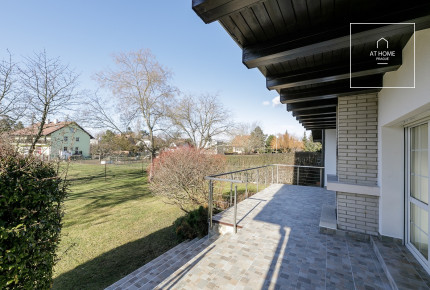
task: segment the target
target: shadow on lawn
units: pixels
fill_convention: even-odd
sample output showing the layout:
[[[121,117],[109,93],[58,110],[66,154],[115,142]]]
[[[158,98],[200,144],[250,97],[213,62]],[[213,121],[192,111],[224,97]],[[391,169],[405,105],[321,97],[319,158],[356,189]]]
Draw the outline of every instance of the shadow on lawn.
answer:
[[[147,182],[146,175],[144,176],[140,173],[118,175],[117,178],[121,178],[119,182],[114,180],[115,176],[108,178],[105,183],[100,180],[97,181],[97,186],[93,185],[90,190],[79,191],[79,193],[75,193],[73,192],[69,195],[68,200],[75,200],[83,198],[94,200],[85,206],[90,209],[95,209],[113,206],[125,202],[143,197],[151,194],[149,190],[146,186]],[[127,190],[126,194],[117,194],[123,190]],[[125,176],[130,177],[126,179],[122,178]],[[118,185],[114,184],[113,182],[117,182]],[[91,183],[91,180],[86,181]],[[72,185],[76,185],[73,182]]]
[[[54,279],[53,289],[103,289],[117,281],[150,261],[168,250],[178,244],[173,225],[160,230],[140,239],[126,244],[111,250],[79,266],[72,270],[61,275]]]
[[[79,209],[78,213],[82,218],[78,220],[71,221],[67,221],[66,226],[69,227],[78,223],[82,225],[95,222],[101,219],[103,220],[114,212],[109,210],[109,209],[130,201],[135,201],[150,202],[150,200],[143,200],[144,197],[152,197],[150,190],[146,187],[146,180],[142,180],[141,176],[128,181],[120,185],[114,186],[109,186],[109,184],[104,185],[100,185],[96,187],[93,186],[91,190],[74,193],[72,192],[68,198],[68,200],[76,200],[85,199],[88,201]],[[96,215],[94,214],[97,212],[103,212]]]

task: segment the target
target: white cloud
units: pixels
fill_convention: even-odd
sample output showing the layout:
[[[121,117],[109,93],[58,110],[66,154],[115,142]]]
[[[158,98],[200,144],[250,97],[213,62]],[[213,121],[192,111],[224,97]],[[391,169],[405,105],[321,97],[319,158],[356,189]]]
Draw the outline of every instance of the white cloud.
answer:
[[[266,106],[270,105],[270,102],[269,101],[265,101],[262,103],[265,107]]]
[[[272,101],[272,106],[274,107],[278,107],[276,106],[282,105],[280,101],[280,96],[277,96],[273,98]]]

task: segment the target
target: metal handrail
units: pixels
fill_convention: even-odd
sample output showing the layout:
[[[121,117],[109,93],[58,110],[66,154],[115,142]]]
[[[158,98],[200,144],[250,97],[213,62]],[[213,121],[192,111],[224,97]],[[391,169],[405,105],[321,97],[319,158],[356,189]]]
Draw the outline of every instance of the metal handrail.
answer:
[[[279,167],[290,167],[297,168],[297,185],[299,185],[299,181],[300,177],[299,173],[301,168],[308,168],[319,169],[320,173],[320,186],[323,187],[323,169],[326,167],[314,166],[297,165],[279,164],[268,164],[270,165],[265,165],[251,168],[233,171],[207,176],[204,178],[209,181],[209,201],[208,208],[209,214],[208,221],[210,229],[212,229],[213,223],[213,182],[216,181],[227,182],[231,183],[230,190],[230,206],[233,198],[233,183],[245,183],[245,188],[246,198],[248,198],[248,175],[246,175],[246,181],[239,180],[233,179],[233,174],[257,170],[257,178],[256,182],[250,182],[257,184],[257,193],[259,188],[259,169],[272,167],[272,179],[270,184],[274,184],[274,168],[276,165],[276,183],[279,183]],[[237,184],[234,187],[234,208],[233,223],[234,233],[237,233]],[[230,175],[232,178],[218,178],[225,175]],[[267,180],[267,174],[265,174],[265,185]]]

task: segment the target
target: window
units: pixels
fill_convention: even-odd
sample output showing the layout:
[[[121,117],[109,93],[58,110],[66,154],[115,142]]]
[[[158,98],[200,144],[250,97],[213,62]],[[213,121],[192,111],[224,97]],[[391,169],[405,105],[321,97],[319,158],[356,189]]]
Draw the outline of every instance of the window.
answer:
[[[78,151],[79,150],[78,147],[75,147],[75,151]]]
[[[429,190],[430,170],[429,151],[430,147],[429,136],[429,122],[422,123],[424,124],[409,128],[408,141],[408,201],[409,203],[407,208],[408,214],[408,236],[407,245],[425,268],[429,271],[429,259],[430,223],[429,214],[430,210],[429,199]]]
[[[64,141],[67,142],[68,140],[68,136],[64,136]]]
[[[67,151],[67,147],[65,147],[64,146],[63,151]]]
[[[79,137],[76,137],[76,142],[79,142]]]

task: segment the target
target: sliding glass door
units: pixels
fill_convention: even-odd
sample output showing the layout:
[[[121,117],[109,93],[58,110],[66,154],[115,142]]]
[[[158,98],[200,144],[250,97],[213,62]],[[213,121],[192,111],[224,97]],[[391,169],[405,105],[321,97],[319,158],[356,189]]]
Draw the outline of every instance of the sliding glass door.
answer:
[[[407,210],[408,214],[408,237],[407,244],[413,253],[428,271],[430,269],[429,256],[429,202],[429,135],[429,122],[424,123],[413,127],[408,128],[408,180],[407,184],[408,192],[408,206]]]

